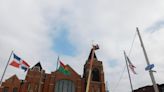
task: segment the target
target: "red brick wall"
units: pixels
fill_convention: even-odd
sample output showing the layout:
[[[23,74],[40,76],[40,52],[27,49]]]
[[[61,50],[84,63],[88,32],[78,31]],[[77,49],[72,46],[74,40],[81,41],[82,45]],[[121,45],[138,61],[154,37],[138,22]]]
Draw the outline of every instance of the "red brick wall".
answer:
[[[20,88],[20,82],[18,78],[14,75],[15,76],[13,76],[5,81],[5,82],[2,83],[1,90],[2,91],[4,87],[8,87],[9,89],[8,90],[9,92],[13,92],[13,88],[17,88],[18,92]]]
[[[59,80],[71,80],[75,85],[75,92],[85,92],[86,82],[85,84],[86,79],[81,77],[78,73],[76,73],[68,64],[67,67],[68,69],[71,73],[71,75],[65,75],[57,71],[53,72],[52,72],[49,74],[45,73],[44,70],[40,71],[30,70],[28,71],[25,79],[21,85],[21,83],[19,79],[15,78],[15,79],[12,83],[9,81],[5,81],[2,85],[6,87],[9,87],[9,92],[12,92],[14,87],[17,87],[19,92],[28,92],[29,86],[30,84],[30,87],[31,91],[35,92],[39,92],[39,84],[40,86],[40,92],[55,92],[55,83]],[[98,64],[94,64],[94,67],[100,67],[98,68],[101,73],[100,74],[101,82],[96,83],[92,83],[90,87],[94,86],[94,89],[97,90],[97,88],[100,88],[100,92],[105,92],[104,75],[102,67],[102,63],[100,62],[96,63]],[[2,91],[0,88],[0,92]],[[92,91],[91,89],[90,92]]]

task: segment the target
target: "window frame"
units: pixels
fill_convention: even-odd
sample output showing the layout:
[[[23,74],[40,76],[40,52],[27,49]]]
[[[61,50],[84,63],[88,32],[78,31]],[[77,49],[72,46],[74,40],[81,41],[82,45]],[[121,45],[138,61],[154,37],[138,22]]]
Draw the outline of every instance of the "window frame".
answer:
[[[75,83],[71,80],[62,79],[57,81],[56,81],[55,85],[54,92],[76,92],[76,90]]]

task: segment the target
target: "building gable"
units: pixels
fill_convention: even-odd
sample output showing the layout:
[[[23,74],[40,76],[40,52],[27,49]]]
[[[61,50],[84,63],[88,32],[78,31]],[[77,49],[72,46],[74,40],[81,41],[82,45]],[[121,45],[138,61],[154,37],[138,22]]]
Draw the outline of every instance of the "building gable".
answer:
[[[9,84],[19,83],[20,81],[16,75],[14,75],[12,76],[5,81],[8,85]]]
[[[81,74],[80,76],[72,67],[67,64],[68,65],[65,65],[66,70],[69,70],[67,71],[71,73],[68,75],[64,74],[64,73],[59,71],[58,69],[54,72],[52,72],[52,75],[57,76],[62,76],[61,79],[62,77],[67,79],[68,77],[68,79],[73,78],[81,78]]]

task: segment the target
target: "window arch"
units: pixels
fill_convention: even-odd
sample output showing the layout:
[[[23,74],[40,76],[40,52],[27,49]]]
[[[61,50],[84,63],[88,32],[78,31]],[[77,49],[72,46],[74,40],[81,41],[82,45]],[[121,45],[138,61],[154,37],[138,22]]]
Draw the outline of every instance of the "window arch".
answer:
[[[18,88],[16,86],[14,89],[13,87],[13,92],[18,92]]]
[[[9,92],[9,87],[4,87],[3,92]]]
[[[92,81],[100,81],[100,75],[98,74],[100,74],[98,69],[96,68],[95,67],[92,71]]]
[[[75,92],[75,86],[73,82],[74,81],[68,80],[58,80],[55,85],[55,92]]]
[[[37,71],[41,71],[40,67],[36,66],[35,67],[34,66],[32,70]]]

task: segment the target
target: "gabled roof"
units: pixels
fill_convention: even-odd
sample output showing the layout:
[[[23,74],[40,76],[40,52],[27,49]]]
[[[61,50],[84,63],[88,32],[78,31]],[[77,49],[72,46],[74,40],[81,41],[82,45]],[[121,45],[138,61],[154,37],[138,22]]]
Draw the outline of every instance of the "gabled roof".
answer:
[[[19,81],[19,78],[15,75],[14,75],[10,77],[6,80],[6,82],[11,83],[12,83],[16,80],[17,81]]]
[[[69,75],[73,76],[77,76],[80,77],[82,76],[78,74],[70,65],[66,64],[65,67],[66,69],[67,67],[67,69],[71,74]],[[57,69],[55,72],[59,72]]]
[[[32,67],[32,69],[35,67],[39,67],[41,71],[42,69],[42,67],[40,62],[37,63],[37,64]]]
[[[69,67],[70,70],[77,75],[80,76],[71,66],[67,64],[66,67]]]
[[[12,76],[8,79],[14,78],[19,80],[17,76],[15,75]]]

